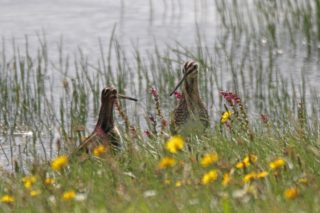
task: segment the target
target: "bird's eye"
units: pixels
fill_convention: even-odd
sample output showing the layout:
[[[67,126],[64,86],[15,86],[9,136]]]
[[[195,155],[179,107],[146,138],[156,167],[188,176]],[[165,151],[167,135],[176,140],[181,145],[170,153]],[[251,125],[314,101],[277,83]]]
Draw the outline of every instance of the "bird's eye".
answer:
[[[198,68],[198,65],[196,64],[193,65],[193,70]]]

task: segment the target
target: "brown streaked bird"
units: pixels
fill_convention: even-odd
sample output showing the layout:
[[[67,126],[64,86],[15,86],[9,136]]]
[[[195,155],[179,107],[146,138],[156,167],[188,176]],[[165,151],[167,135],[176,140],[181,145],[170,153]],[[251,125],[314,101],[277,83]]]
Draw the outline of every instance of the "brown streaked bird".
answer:
[[[115,151],[121,149],[121,137],[120,133],[118,129],[114,123],[114,105],[119,97],[120,98],[137,101],[137,99],[118,94],[116,89],[112,87],[107,87],[102,90],[101,95],[101,105],[98,120],[94,130],[89,137],[86,138],[80,145],[76,152],[85,149],[88,153],[92,153],[94,148],[101,144]]]
[[[208,112],[205,105],[202,101],[199,93],[198,82],[198,64],[194,61],[190,60],[185,63],[182,70],[183,74],[182,78],[173,91],[170,95],[171,97],[179,87],[184,83],[182,90],[182,97],[173,112],[173,123],[175,128],[174,132],[176,133],[181,131],[183,128],[181,127],[186,127],[185,131],[197,129],[200,129],[201,131],[209,126],[209,119]]]

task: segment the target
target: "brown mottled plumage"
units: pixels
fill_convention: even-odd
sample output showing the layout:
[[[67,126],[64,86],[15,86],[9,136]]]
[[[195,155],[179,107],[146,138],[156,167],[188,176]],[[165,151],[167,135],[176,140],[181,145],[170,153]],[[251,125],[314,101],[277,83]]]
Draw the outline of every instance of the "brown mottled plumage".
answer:
[[[114,124],[114,119],[113,115],[114,109],[114,105],[118,98],[123,98],[131,100],[137,101],[137,99],[132,98],[117,94],[117,90],[112,87],[107,87],[102,90],[101,95],[101,106],[98,120],[96,126],[94,130],[89,137],[85,139],[85,141],[78,147],[77,151],[85,149],[88,153],[92,153],[93,149],[97,146],[101,144],[105,146],[114,150],[117,150],[121,148],[121,139],[120,132]]]
[[[182,97],[178,104],[178,106],[174,109],[173,114],[173,121],[176,131],[180,130],[182,126],[189,126],[193,129],[194,127],[202,129],[208,128],[209,124],[209,119],[208,112],[204,104],[201,99],[199,92],[198,83],[198,64],[193,61],[189,61],[184,64],[183,69],[183,77],[174,90],[170,95],[171,95],[178,89],[180,85],[184,82],[182,93]]]

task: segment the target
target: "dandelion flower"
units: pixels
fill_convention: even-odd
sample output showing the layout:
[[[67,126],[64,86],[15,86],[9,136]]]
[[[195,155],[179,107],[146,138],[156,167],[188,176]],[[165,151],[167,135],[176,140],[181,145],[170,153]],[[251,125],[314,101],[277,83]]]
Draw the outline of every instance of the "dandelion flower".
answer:
[[[204,174],[201,181],[202,184],[206,185],[216,180],[218,176],[218,171],[216,170],[213,170],[209,171],[210,172]]]
[[[211,153],[204,155],[200,162],[203,167],[207,167],[211,164],[217,161],[218,160],[218,156],[217,153]]]
[[[31,192],[30,190],[30,195],[31,197],[35,197],[41,194],[41,191],[39,190],[32,190]]]
[[[248,167],[250,164],[251,163],[247,163],[242,161],[240,163],[239,161],[236,165],[236,168],[240,169]]]
[[[5,195],[1,197],[1,202],[9,204],[14,202],[15,200],[15,198],[11,195]]]
[[[250,163],[255,163],[257,160],[257,156],[253,154],[250,154],[248,155],[241,161],[236,164],[236,168],[240,169],[245,168],[246,168],[252,164]]]
[[[55,183],[55,179],[51,178],[47,178],[44,180],[44,184],[48,186],[49,185],[51,185]]]
[[[250,182],[256,179],[260,179],[266,177],[268,174],[268,172],[263,171],[261,172],[253,172],[246,174],[243,178],[243,182],[246,183]]]
[[[169,157],[165,157],[162,159],[161,160],[159,164],[159,169],[164,169],[169,167],[173,167],[176,163],[176,160],[173,158]]]
[[[271,170],[274,170],[284,166],[285,165],[285,161],[284,160],[279,158],[280,159],[277,159],[269,163],[269,166]]]
[[[298,179],[298,183],[306,185],[308,184],[308,179],[305,177],[300,178]]]
[[[256,178],[259,178],[257,179],[262,178],[263,178],[267,176],[268,176],[269,173],[265,171],[261,171],[263,172],[260,172],[256,174]]]
[[[59,156],[51,162],[51,167],[52,169],[57,171],[64,167],[68,164],[68,157],[64,155],[60,156]]]
[[[246,174],[243,178],[243,182],[246,183],[253,181],[255,178],[256,180],[257,175],[256,172],[252,172],[248,174]]]
[[[288,201],[288,199],[292,199],[296,198],[299,194],[299,192],[297,188],[295,187],[291,187],[289,188],[284,191],[284,196]]]
[[[105,153],[106,151],[106,147],[104,145],[100,145],[96,147],[93,151],[93,155],[98,157],[99,156]]]
[[[249,163],[255,163],[257,161],[258,157],[257,156],[253,154],[250,154],[246,156],[243,160],[244,162]]]
[[[63,193],[62,198],[62,199],[67,201],[70,200],[74,199],[76,195],[75,191],[71,190],[69,191],[67,191]]]
[[[180,136],[174,136],[170,138],[167,142],[165,146],[166,150],[167,150],[172,153],[176,153],[184,148],[184,139]]]
[[[171,180],[169,179],[165,179],[164,182],[165,185],[170,185],[171,184]]]
[[[182,181],[177,181],[175,185],[177,187],[181,187],[182,185]]]
[[[37,180],[38,179],[34,176],[27,176],[25,177],[24,178],[23,176],[22,181],[24,185],[24,187],[28,189],[32,187],[32,186]]]
[[[223,112],[221,117],[220,120],[221,124],[223,124],[228,121],[231,117],[232,116],[232,112],[230,111],[226,111],[224,112]]]
[[[229,172],[227,174],[226,172],[223,176],[222,184],[224,187],[228,185],[229,184],[231,180],[231,176]]]

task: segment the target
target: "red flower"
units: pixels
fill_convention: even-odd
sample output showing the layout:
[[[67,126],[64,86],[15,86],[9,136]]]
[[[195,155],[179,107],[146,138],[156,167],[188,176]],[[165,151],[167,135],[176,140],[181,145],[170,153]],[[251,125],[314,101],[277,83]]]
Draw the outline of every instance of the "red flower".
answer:
[[[151,138],[152,137],[152,133],[148,130],[145,130],[144,133],[147,137]]]
[[[152,115],[151,116],[150,114],[149,119],[154,125],[156,122],[155,117]]]
[[[158,95],[158,93],[156,89],[155,88],[151,88],[150,92],[153,97],[157,97]]]
[[[183,99],[182,98],[183,96],[181,95],[183,94],[177,91],[175,91],[174,94],[177,100]]]
[[[167,121],[164,119],[161,120],[161,125],[164,127],[168,126],[167,125]]]
[[[237,94],[230,92],[221,91],[219,92],[221,96],[223,96],[225,100],[229,102],[231,104],[239,104],[241,101],[240,97]]]
[[[263,123],[268,123],[269,119],[267,115],[265,114],[260,114],[260,118]]]

